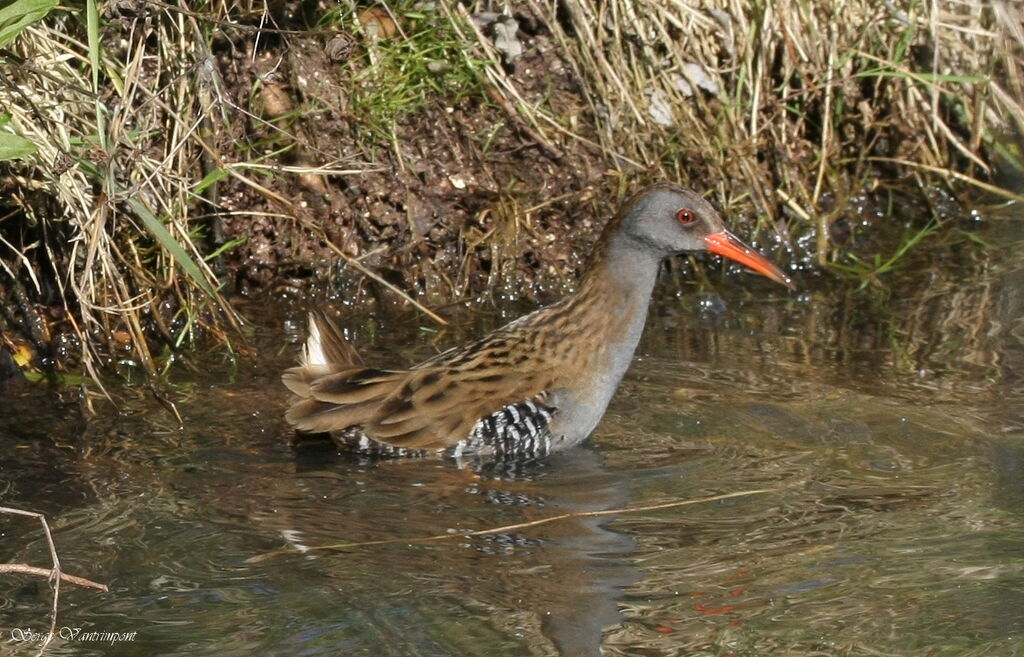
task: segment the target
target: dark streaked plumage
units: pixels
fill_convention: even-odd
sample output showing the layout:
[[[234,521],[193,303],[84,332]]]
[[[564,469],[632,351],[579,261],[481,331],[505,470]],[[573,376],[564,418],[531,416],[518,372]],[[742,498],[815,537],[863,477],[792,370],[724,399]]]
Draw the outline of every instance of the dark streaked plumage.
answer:
[[[672,184],[662,182],[632,197],[606,226],[593,251],[577,292],[554,304],[520,318],[474,342],[448,350],[407,370],[382,370],[365,367],[354,348],[322,314],[311,313],[309,335],[300,365],[284,372],[283,382],[298,397],[285,416],[301,432],[330,432],[342,442],[360,451],[389,454],[433,453],[532,458],[579,443],[593,431],[628,366],[641,334],[660,261],[673,254],[706,250],[734,259],[787,286],[793,285],[780,270],[728,232],[717,212],[700,195]]]

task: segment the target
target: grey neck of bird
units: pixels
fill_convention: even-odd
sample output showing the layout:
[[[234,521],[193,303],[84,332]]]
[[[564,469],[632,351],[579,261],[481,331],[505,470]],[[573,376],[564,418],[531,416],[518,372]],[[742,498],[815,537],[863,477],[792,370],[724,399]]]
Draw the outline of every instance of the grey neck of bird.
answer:
[[[593,262],[581,282],[580,294],[595,297],[588,300],[595,305],[620,306],[624,303],[635,309],[634,301],[642,303],[641,324],[658,276],[662,255],[650,246],[628,235],[619,234],[610,239],[599,259]],[[628,310],[624,306],[621,311]]]
[[[587,359],[591,385],[577,391],[562,392],[572,401],[562,406],[564,425],[573,427],[575,439],[582,439],[594,429],[629,366],[643,330],[651,295],[657,278],[660,260],[649,247],[615,237],[599,245],[603,252],[596,253],[578,291],[563,309],[574,318],[576,329],[588,335],[582,359]],[[555,404],[563,402],[557,398]]]
[[[651,247],[625,235],[616,235],[609,242],[601,258],[595,261],[585,275],[578,295],[586,308],[582,314],[594,313],[589,320],[606,331],[605,342],[612,350],[614,362],[607,364],[612,369],[616,384],[628,365],[643,330],[651,297],[658,275],[661,256]]]

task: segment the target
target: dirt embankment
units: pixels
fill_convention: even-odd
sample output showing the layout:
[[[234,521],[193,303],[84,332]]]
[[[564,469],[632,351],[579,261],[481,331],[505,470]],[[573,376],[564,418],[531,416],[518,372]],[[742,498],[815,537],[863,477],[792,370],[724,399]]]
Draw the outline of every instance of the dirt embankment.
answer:
[[[340,269],[329,264],[343,262],[336,248],[427,303],[442,303],[484,291],[529,298],[563,289],[585,257],[586,248],[613,206],[621,175],[609,167],[599,150],[576,139],[562,139],[555,145],[526,122],[503,93],[486,82],[410,100],[413,109],[399,108],[375,126],[372,103],[391,102],[375,85],[423,85],[423,80],[374,78],[392,73],[388,60],[417,56],[416,36],[396,31],[374,40],[365,33],[279,34],[268,43],[265,38],[253,60],[254,36],[220,41],[214,54],[232,104],[251,105],[259,118],[217,128],[218,147],[230,152],[239,138],[267,149],[291,147],[279,161],[311,172],[280,176],[266,185],[288,205],[235,180],[224,180],[220,190],[226,240],[240,236],[246,240],[224,257],[225,272],[234,287],[245,294],[282,286],[303,289]],[[584,133],[593,132],[590,108],[542,22],[530,13],[517,13],[517,37],[523,52],[503,71],[525,103],[544,105]],[[422,72],[432,90],[465,81],[452,79],[463,62],[438,60]],[[319,176],[313,169],[327,164],[349,173]],[[331,50],[341,38],[350,44],[342,55]],[[413,21],[404,30],[424,29]]]

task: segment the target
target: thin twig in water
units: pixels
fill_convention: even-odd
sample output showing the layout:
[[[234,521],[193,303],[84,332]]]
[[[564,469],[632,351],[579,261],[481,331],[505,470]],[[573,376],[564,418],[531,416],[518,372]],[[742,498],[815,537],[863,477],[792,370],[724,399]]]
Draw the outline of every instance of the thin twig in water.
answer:
[[[706,503],[741,497],[776,492],[779,488],[769,488],[740,491],[693,499],[632,507],[580,512],[573,512],[521,523],[462,533],[449,533],[416,538],[397,538],[358,542],[305,547],[302,552],[317,550],[341,550],[362,547],[401,543],[415,543],[432,542],[470,537],[481,536],[534,527],[558,521],[581,518],[596,517],[659,510]],[[246,563],[255,563],[271,557],[292,553],[292,550],[282,549],[254,556],[248,559]]]
[[[36,518],[40,521],[48,544],[53,566],[48,572],[53,591],[53,598],[51,612],[51,622],[49,631],[45,640],[41,646],[39,654],[41,655],[54,636],[56,625],[59,594],[59,587],[62,576],[58,557],[49,527],[44,515],[39,513],[8,507],[0,507],[0,513],[5,513]]]
[[[12,573],[46,577],[48,578],[52,576],[54,570],[21,563],[0,563],[0,574]],[[73,584],[84,587],[97,589],[105,592],[109,591],[108,586],[85,578],[61,572],[59,576],[61,580]]]

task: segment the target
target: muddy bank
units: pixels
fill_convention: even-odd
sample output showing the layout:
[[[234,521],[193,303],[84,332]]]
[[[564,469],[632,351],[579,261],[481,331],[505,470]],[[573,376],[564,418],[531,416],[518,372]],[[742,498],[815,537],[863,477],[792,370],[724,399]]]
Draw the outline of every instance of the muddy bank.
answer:
[[[578,140],[564,139],[555,147],[529,125],[494,87],[476,82],[448,93],[408,99],[414,109],[394,109],[379,126],[375,114],[394,99],[366,88],[391,84],[444,89],[466,81],[454,79],[461,62],[435,58],[436,66],[407,77],[388,68],[388,58],[404,61],[418,52],[417,36],[396,34],[381,40],[340,32],[336,34],[286,35],[262,46],[259,58],[250,60],[253,37],[222,41],[214,54],[235,104],[244,105],[259,82],[255,109],[266,122],[252,122],[243,139],[291,149],[280,159],[312,170],[327,163],[351,173],[332,175],[309,173],[278,177],[269,187],[287,201],[287,216],[281,216],[281,204],[238,181],[226,180],[220,185],[226,237],[246,240],[224,257],[225,272],[233,287],[244,295],[285,285],[299,292],[343,269],[338,253],[327,241],[425,302],[437,304],[487,291],[514,297],[534,298],[537,292],[562,289],[579,269],[588,247],[620,196],[627,180],[595,149]],[[594,119],[570,68],[538,16],[517,12],[523,52],[506,71],[525,103],[547,105],[585,134],[595,132]],[[353,42],[343,59],[331,58],[330,44],[346,36]],[[402,21],[409,32],[425,29],[413,19]],[[274,121],[289,115],[284,136]],[[441,56],[461,58],[454,45]]]

